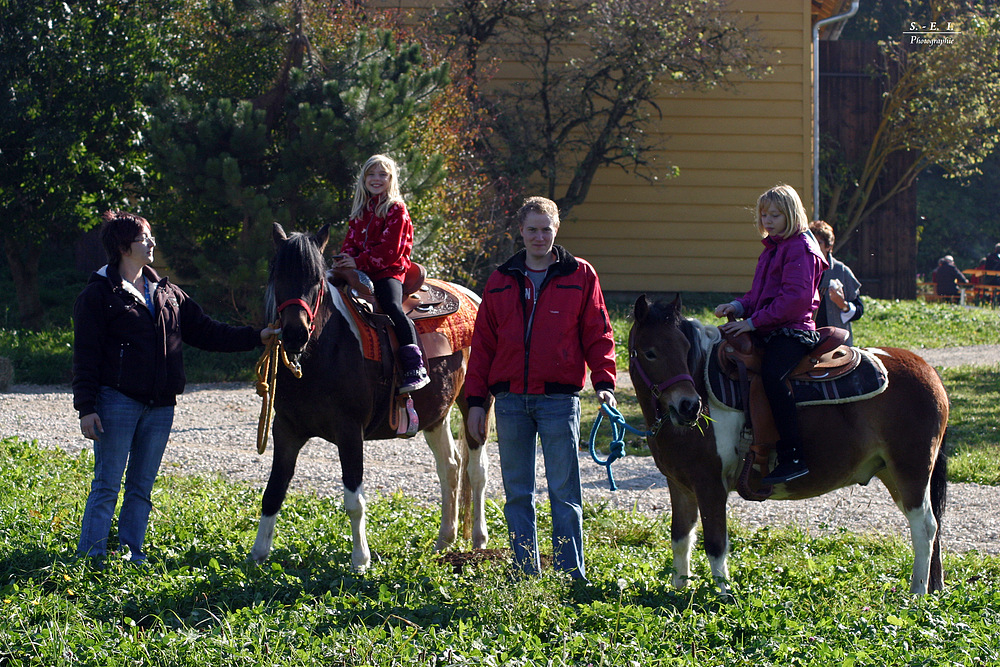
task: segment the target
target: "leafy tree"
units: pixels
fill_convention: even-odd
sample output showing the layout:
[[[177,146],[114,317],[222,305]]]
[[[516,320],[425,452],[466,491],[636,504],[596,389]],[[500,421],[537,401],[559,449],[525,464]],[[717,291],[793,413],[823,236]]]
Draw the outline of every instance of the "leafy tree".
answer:
[[[740,16],[726,11],[724,0],[452,0],[434,15],[439,30],[452,36],[454,48],[463,55],[469,79],[468,92],[495,117],[495,133],[482,136],[483,147],[493,156],[492,175],[513,175],[517,189],[533,179],[543,180],[545,193],[557,202],[564,213],[585,200],[597,169],[612,165],[653,180],[675,171],[654,164],[651,155],[656,142],[646,134],[651,118],[660,114],[655,100],[660,96],[727,85],[737,76],[754,78],[768,71],[755,33]],[[518,83],[485,92],[480,86],[482,63],[522,62],[528,72]]]
[[[273,220],[301,230],[348,218],[357,169],[371,153],[391,153],[400,165],[402,189],[418,200],[439,185],[443,175],[443,159],[413,142],[415,122],[429,111],[433,97],[447,82],[447,66],[425,66],[417,44],[398,44],[389,32],[358,31],[344,44],[322,43],[312,31],[305,2],[284,3],[271,1],[232,5],[210,2],[211,22],[219,31],[205,35],[195,50],[219,55],[217,62],[234,64],[246,61],[248,47],[272,64],[273,72],[260,71],[233,84],[226,76],[198,78],[200,64],[187,79],[162,80],[153,111],[150,146],[160,178],[156,211],[166,226],[164,238],[173,268],[189,280],[197,281],[202,299],[226,305],[247,321],[259,321],[261,295],[270,253],[269,230]],[[195,54],[185,53],[180,61],[197,64],[203,60]],[[231,37],[244,31],[256,37],[237,41]]]
[[[140,100],[142,88],[159,65],[156,17],[170,5],[164,0],[88,1],[73,3],[51,0],[6,0],[0,27],[0,126],[0,241],[14,281],[22,326],[36,330],[44,324],[44,313],[38,289],[39,265],[46,248],[76,238],[82,230],[97,224],[100,209],[125,204],[130,193],[140,189],[144,172],[144,154],[138,141],[145,121]]]
[[[826,220],[837,220],[838,246],[880,206],[900,192],[912,186],[919,174],[934,165],[953,178],[966,178],[979,173],[979,166],[995,147],[995,139],[1000,120],[1000,12],[983,12],[980,3],[963,3],[962,11],[910,2],[912,16],[943,25],[951,21],[958,30],[951,43],[907,46],[899,34],[880,42],[885,63],[878,69],[884,77],[892,69],[898,73],[885,93],[875,137],[862,164],[826,170],[840,175],[827,183]],[[910,158],[909,166],[889,183],[883,177],[886,166],[892,157],[903,152]]]
[[[918,227],[919,241],[916,263],[918,271],[928,273],[936,266],[938,258],[946,254],[954,255],[958,266],[963,268],[975,266],[982,257],[991,252],[996,243],[1000,242],[1000,198],[996,197],[1000,189],[1000,152],[995,151],[978,166],[982,173],[963,179],[950,178],[940,167],[930,168],[920,175],[917,194],[920,219]]]

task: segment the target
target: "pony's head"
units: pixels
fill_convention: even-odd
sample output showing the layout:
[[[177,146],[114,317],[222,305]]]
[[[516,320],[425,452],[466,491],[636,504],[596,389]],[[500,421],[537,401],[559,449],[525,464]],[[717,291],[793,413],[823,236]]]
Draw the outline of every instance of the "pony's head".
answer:
[[[313,235],[296,232],[287,235],[279,223],[273,223],[273,238],[276,252],[272,260],[265,305],[268,321],[279,320],[282,331],[282,341],[286,352],[290,358],[296,358],[302,354],[311,334],[318,324],[319,312],[325,290],[325,274],[326,268],[322,253],[329,239],[329,224],[325,225]]]
[[[702,402],[693,377],[698,373],[703,353],[697,331],[681,314],[680,295],[671,303],[651,302],[642,294],[635,303],[633,312],[634,320],[629,336],[630,373],[641,403],[651,403],[654,415],[646,414],[647,419],[655,419],[654,430],[668,417],[675,426],[690,427],[696,424],[702,412]],[[642,394],[649,394],[644,402]]]

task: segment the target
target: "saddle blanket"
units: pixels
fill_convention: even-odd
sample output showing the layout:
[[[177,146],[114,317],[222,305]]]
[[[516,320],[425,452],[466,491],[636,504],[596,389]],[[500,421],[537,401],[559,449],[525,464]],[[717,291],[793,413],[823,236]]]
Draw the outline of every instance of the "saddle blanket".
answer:
[[[888,385],[888,376],[885,367],[875,355],[860,347],[861,361],[857,369],[836,379],[823,381],[806,381],[792,380],[791,384],[796,403],[800,405],[812,405],[845,403],[869,399],[885,391]],[[722,372],[718,364],[717,343],[709,355],[709,362],[705,366],[706,385],[712,398],[718,403],[740,411],[744,411],[743,399],[738,380],[734,380]]]
[[[428,317],[412,321],[425,354],[428,359],[447,355],[470,346],[478,307],[478,303],[472,293],[456,285],[433,279],[426,279],[424,284],[431,284],[456,297],[459,302],[459,308],[453,313],[437,317]],[[353,328],[361,343],[363,354],[367,360],[382,361],[382,345],[380,344],[378,331],[367,324],[353,306],[346,307],[354,323]]]

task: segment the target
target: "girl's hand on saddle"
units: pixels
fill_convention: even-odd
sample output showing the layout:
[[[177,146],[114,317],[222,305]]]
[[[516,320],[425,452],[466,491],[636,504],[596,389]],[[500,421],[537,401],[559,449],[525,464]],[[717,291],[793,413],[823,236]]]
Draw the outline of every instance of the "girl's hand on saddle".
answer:
[[[732,303],[725,303],[717,306],[714,312],[715,316],[720,318],[725,317],[732,315],[735,316],[736,310]]]
[[[346,254],[342,253],[336,255],[332,258],[334,267],[337,268],[357,268],[355,258]]]
[[[743,320],[737,320],[728,322],[719,326],[719,329],[728,337],[733,337],[746,332],[752,332],[755,328],[750,319],[745,319]]]

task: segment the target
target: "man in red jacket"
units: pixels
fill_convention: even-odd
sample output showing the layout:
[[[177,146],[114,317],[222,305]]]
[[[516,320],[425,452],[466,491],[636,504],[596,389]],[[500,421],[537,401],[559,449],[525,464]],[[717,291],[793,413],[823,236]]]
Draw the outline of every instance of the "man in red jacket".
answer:
[[[595,268],[554,243],[560,222],[556,203],[541,197],[530,197],[516,214],[525,249],[514,255],[489,277],[477,318],[465,388],[470,407],[470,431],[483,443],[486,437],[484,402],[489,391],[496,397],[496,425],[506,502],[504,510],[517,569],[528,575],[539,574],[535,504],[536,438],[540,440],[551,507],[554,568],[585,581],[582,528],[582,494],[578,458],[580,419],[579,393],[585,384],[587,366],[591,371],[591,381],[601,402],[614,407],[616,374],[613,333]]]

